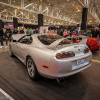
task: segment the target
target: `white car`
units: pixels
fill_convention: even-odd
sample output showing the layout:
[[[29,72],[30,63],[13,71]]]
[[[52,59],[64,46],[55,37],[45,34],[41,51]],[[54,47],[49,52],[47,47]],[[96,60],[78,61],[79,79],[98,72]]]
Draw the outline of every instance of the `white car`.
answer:
[[[44,34],[38,34],[30,35],[16,34],[18,35],[13,35],[13,41],[10,43],[9,50],[11,56],[15,55],[16,56],[27,66],[27,69],[29,77],[34,80],[36,79],[41,75],[48,78],[55,79],[60,79],[77,73],[87,68],[91,65],[91,62],[92,54],[87,45],[86,46],[87,37],[83,36],[81,42],[77,43],[75,43],[71,40],[74,38],[64,38],[60,36],[56,35]]]

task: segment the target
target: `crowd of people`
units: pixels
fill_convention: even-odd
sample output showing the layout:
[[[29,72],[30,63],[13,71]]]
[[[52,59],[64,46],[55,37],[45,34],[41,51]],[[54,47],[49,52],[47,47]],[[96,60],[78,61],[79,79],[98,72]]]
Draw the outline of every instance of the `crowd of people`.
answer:
[[[60,29],[56,29],[54,32],[57,34],[65,37],[69,35],[71,37],[72,37],[79,34],[79,28],[78,28],[74,30],[70,30],[64,29],[66,30]],[[91,38],[95,37],[93,38],[97,37],[95,38],[100,38],[100,31],[98,27],[95,27],[95,28],[91,30]]]
[[[3,48],[4,46],[3,41],[4,37],[6,41],[6,44],[5,48],[9,47],[8,46],[8,41],[12,42],[11,41],[11,38],[12,34],[28,34],[33,35],[31,34],[39,33],[38,27],[37,29],[33,29],[29,28],[31,29],[27,28],[26,30],[26,28],[22,28],[18,29],[16,28],[13,30],[11,30],[7,25],[7,28],[5,29],[0,28],[0,38],[1,44],[0,48]],[[74,30],[61,29],[57,29],[53,30],[54,33],[58,34],[59,35],[64,37],[68,36],[72,37],[79,34],[79,28],[78,28]],[[91,39],[93,37],[98,37],[99,39],[100,35],[100,32],[98,28],[96,26],[93,31],[92,29],[91,35]],[[48,31],[53,31],[51,30]]]
[[[8,41],[12,42],[11,41],[12,37],[12,34],[28,34],[33,35],[31,34],[40,33],[38,32],[38,28],[36,29],[30,29],[32,28],[28,29],[30,28],[25,29],[27,28],[22,28],[18,29],[16,28],[13,30],[11,30],[7,25],[7,28],[6,29],[0,28],[0,40],[1,44],[0,48],[4,48],[3,40],[5,37],[6,43],[5,49],[6,48],[8,47]]]
[[[75,29],[77,30],[73,30],[61,29],[57,29],[53,32],[61,36],[64,36],[65,37],[69,35],[71,37],[75,36],[75,35],[79,34],[79,28]]]

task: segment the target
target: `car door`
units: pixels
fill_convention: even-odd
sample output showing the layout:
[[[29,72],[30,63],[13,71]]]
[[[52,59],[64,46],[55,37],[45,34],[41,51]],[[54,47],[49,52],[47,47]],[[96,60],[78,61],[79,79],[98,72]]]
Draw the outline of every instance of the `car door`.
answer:
[[[16,40],[13,40],[11,45],[12,51],[15,55],[16,53],[16,47],[17,43]]]
[[[24,37],[20,39],[17,43],[16,48],[17,48],[16,51],[18,57],[19,57],[21,61],[24,61],[24,56],[25,48],[28,44],[28,40],[30,39],[30,36],[24,36]]]
[[[22,43],[17,43],[16,47],[17,49],[16,48],[16,53],[17,55],[20,59],[21,60],[23,61],[23,52],[24,52],[23,48],[24,48]]]

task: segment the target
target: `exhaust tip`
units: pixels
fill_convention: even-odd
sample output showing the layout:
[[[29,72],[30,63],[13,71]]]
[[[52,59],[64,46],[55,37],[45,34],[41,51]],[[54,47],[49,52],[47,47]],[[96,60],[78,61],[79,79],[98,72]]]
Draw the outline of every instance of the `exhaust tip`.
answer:
[[[58,83],[63,84],[65,83],[65,81],[63,77],[62,78],[58,78],[57,81]]]

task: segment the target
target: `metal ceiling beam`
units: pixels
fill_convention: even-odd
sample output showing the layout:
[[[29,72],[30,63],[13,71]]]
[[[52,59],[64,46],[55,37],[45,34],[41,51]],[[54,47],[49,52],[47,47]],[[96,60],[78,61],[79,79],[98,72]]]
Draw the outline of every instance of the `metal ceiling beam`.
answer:
[[[39,8],[36,8],[38,11],[36,11],[27,9],[25,9],[30,6],[33,7],[31,5],[26,6],[26,8],[24,6],[24,0],[21,0],[21,7],[16,6],[2,2],[0,2],[0,4],[10,7],[15,8],[13,9],[18,9],[22,10],[22,12],[26,11],[31,12],[37,14],[43,13],[44,16],[55,19],[59,21],[63,21],[76,23],[74,22],[76,21],[74,21],[70,19],[70,20],[66,17],[62,17],[63,15],[62,16],[58,14],[56,14],[56,16],[52,15],[56,12],[54,12],[55,8],[51,9],[53,10],[51,12],[50,9],[46,9],[38,10],[42,7],[42,5],[41,3],[39,7],[41,7]],[[45,11],[46,11],[46,14],[42,12]],[[16,11],[15,13],[16,17],[17,17]],[[23,15],[22,13],[22,17],[23,19]],[[35,9],[35,5],[34,7]],[[52,7],[51,6],[51,8],[52,8]],[[57,15],[58,15],[59,16],[57,16]]]
[[[90,2],[87,1],[89,0],[83,0],[85,1],[79,0],[78,0],[81,4],[82,5],[84,6],[82,7],[87,7],[88,8],[88,12],[92,15],[94,19],[100,23],[100,20],[98,16],[95,11],[95,7],[93,6],[93,0]],[[92,6],[89,6],[89,2],[90,4],[91,2]]]

